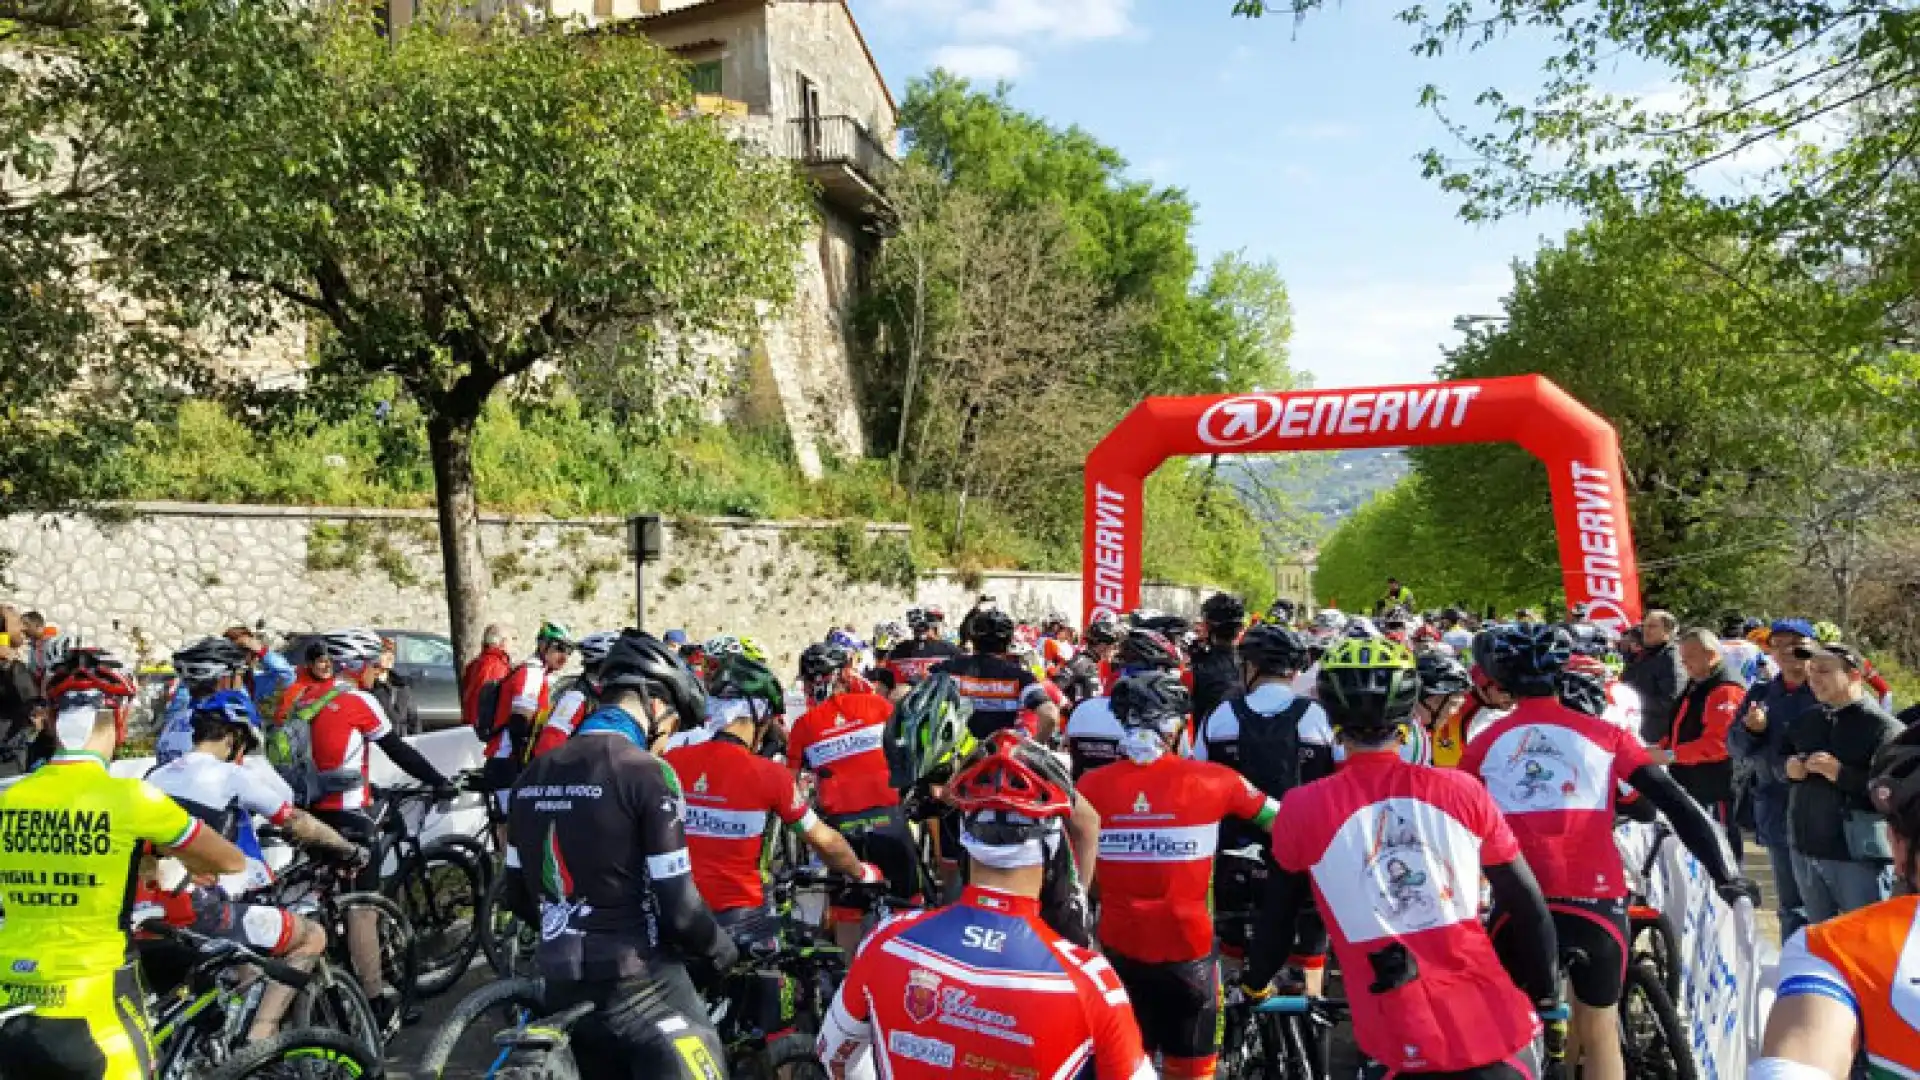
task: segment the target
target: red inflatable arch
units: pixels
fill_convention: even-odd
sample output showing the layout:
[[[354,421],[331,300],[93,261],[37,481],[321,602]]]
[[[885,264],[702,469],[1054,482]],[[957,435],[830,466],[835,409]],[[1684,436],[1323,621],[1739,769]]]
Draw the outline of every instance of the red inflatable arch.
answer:
[[[1590,604],[1593,621],[1621,629],[1638,622],[1642,610],[1616,433],[1610,425],[1544,377],[1519,377],[1378,387],[1142,400],[1090,454],[1086,462],[1083,603],[1086,620],[1138,607],[1143,541],[1143,483],[1169,457],[1217,454],[1245,454],[1484,442],[1514,442],[1544,462],[1549,476],[1567,602]]]

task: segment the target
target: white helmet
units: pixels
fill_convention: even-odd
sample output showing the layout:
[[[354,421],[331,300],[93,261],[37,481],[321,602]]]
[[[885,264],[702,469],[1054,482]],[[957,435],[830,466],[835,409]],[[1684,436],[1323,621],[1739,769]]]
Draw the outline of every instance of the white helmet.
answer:
[[[380,657],[383,651],[383,644],[379,636],[370,630],[362,628],[349,628],[328,632],[323,639],[328,656],[337,666],[356,669]]]
[[[620,635],[614,631],[602,631],[589,634],[579,639],[576,646],[583,666],[592,666],[603,662]]]
[[[1311,626],[1313,630],[1334,633],[1338,633],[1346,628],[1348,621],[1347,617],[1337,609],[1328,608],[1317,612],[1312,619]]]

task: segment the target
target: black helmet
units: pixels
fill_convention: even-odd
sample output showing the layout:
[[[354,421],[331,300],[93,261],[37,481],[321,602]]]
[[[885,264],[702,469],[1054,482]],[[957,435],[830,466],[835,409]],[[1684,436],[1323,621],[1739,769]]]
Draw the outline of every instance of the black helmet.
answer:
[[[1421,684],[1421,696],[1451,695],[1467,693],[1471,687],[1470,677],[1465,667],[1454,657],[1438,651],[1430,651],[1418,655],[1416,665]]]
[[[671,647],[643,631],[627,628],[610,648],[601,666],[599,682],[604,691],[628,689],[659,697],[675,710],[684,726],[704,722],[707,692],[693,672]]]
[[[1293,600],[1281,598],[1273,601],[1267,610],[1266,617],[1269,622],[1284,623],[1291,623],[1295,615],[1297,608]]]
[[[1150,727],[1157,731],[1166,732],[1183,724],[1192,709],[1191,694],[1178,676],[1171,672],[1161,671],[1133,676],[1120,681],[1111,692],[1110,704],[1114,717],[1126,728]]]
[[[1115,655],[1115,660],[1120,667],[1137,669],[1152,668],[1171,670],[1181,666],[1182,659],[1179,651],[1166,636],[1154,630],[1135,628],[1127,633]]]
[[[1867,793],[1875,809],[1885,817],[1893,830],[1908,839],[1920,839],[1920,728],[1910,728],[1893,742],[1883,747],[1873,757]]]
[[[1089,644],[1105,645],[1116,644],[1123,639],[1125,631],[1120,621],[1110,615],[1103,615],[1096,618],[1088,624],[1085,637]]]
[[[1184,616],[1165,613],[1151,609],[1138,609],[1128,615],[1128,622],[1133,628],[1151,630],[1159,633],[1171,641],[1177,641],[1192,631],[1192,621]]]
[[[1213,626],[1226,626],[1245,623],[1246,617],[1246,609],[1242,599],[1223,592],[1212,594],[1201,606],[1201,613],[1204,621]]]
[[[1483,634],[1475,643],[1474,660],[1499,687],[1518,697],[1545,697],[1556,693],[1556,678],[1573,654],[1573,643],[1565,628],[1540,622],[1497,626]]]
[[[1002,652],[1010,647],[1015,633],[1015,624],[1013,618],[1005,612],[996,608],[989,608],[976,612],[971,621],[969,631],[977,649],[982,652],[993,653]]]
[[[1250,629],[1239,642],[1238,653],[1240,661],[1263,673],[1284,673],[1301,671],[1310,664],[1310,642],[1305,635],[1283,624],[1264,623]]]
[[[800,658],[800,672],[803,678],[810,681],[830,677],[844,670],[852,660],[846,649],[827,641],[807,646]]]

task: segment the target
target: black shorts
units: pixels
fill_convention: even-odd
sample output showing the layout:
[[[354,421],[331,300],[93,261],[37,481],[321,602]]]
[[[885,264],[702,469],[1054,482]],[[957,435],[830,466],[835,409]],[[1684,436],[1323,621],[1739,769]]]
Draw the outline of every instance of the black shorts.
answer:
[[[293,943],[295,918],[289,911],[272,905],[241,903],[230,900],[219,888],[195,888],[191,890],[192,920],[188,928],[207,937],[243,945],[270,956],[282,956]]]
[[[1622,998],[1627,966],[1630,936],[1627,901],[1623,898],[1601,900],[1548,897],[1547,903],[1555,928],[1561,960],[1565,963],[1573,998],[1591,1009],[1617,1006]],[[1497,950],[1501,948],[1505,916],[1496,909],[1489,918],[1490,933]]]
[[[358,810],[317,810],[312,812],[314,817],[335,829],[343,837],[363,847],[374,846],[377,831],[373,821],[365,812]],[[380,859],[372,858],[349,881],[350,888],[357,891],[377,891],[380,886]]]
[[[1373,1062],[1364,1063],[1359,1073],[1361,1080],[1539,1080],[1543,1073],[1539,1043],[1535,1042],[1504,1061],[1469,1069],[1447,1072],[1397,1072]]]
[[[483,763],[480,781],[481,790],[492,794],[491,802],[496,812],[503,817],[509,809],[508,802],[511,790],[517,781],[523,767],[517,752],[513,756],[504,758],[489,758]]]
[[[1267,904],[1267,890],[1279,887],[1270,852],[1262,848],[1263,859],[1258,863],[1242,857],[1220,854],[1215,857],[1214,910],[1230,917],[1216,919],[1217,933],[1226,954],[1235,957],[1248,955],[1247,929],[1257,925]],[[1309,969],[1323,968],[1330,941],[1316,904],[1306,903],[1298,909],[1295,922],[1294,945],[1287,963]]]
[[[1176,963],[1144,963],[1109,952],[1105,955],[1129,995],[1147,1054],[1178,1058],[1206,1058],[1218,1055],[1222,1033],[1222,986],[1217,956]]]
[[[858,858],[877,867],[888,884],[888,894],[904,902],[920,902],[923,892],[914,840],[902,808],[896,805],[853,813],[821,816],[825,822],[843,835]],[[861,894],[845,886],[837,886],[829,897],[836,921],[858,921],[865,912]]]

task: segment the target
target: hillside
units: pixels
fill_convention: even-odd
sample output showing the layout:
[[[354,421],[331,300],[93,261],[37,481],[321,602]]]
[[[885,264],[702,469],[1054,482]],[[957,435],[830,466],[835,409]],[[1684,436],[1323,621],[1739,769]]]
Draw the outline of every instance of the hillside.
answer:
[[[1319,518],[1312,531],[1319,537],[1327,534],[1376,494],[1395,485],[1410,472],[1411,464],[1401,449],[1373,449],[1336,452],[1235,458],[1230,466],[1235,488],[1259,516],[1275,501],[1262,495],[1267,491],[1277,492],[1290,511]]]

